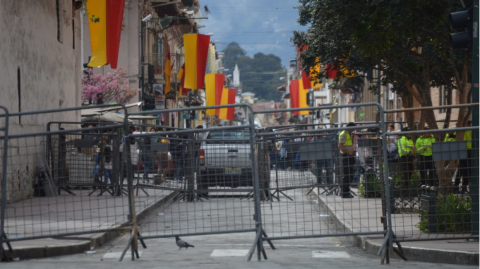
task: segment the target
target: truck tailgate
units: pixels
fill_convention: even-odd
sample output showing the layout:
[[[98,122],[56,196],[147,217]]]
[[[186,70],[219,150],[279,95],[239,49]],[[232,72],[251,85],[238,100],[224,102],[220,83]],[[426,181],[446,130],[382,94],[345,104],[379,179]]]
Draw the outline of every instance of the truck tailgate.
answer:
[[[250,151],[250,144],[206,144],[203,148],[205,151],[205,168],[251,168],[252,166]]]

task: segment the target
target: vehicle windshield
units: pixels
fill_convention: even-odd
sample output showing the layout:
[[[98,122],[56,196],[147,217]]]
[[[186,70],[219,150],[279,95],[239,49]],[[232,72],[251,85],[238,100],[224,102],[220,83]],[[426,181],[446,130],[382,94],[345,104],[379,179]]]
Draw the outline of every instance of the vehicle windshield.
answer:
[[[207,137],[206,143],[209,144],[221,144],[236,143],[234,144],[243,143],[249,143],[250,135],[251,134],[247,131],[213,131],[215,132],[210,132]]]

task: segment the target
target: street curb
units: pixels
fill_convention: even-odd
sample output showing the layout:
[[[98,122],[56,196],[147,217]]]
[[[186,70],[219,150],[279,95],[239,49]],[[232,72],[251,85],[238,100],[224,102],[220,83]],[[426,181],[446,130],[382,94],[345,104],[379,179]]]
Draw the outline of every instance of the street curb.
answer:
[[[85,241],[69,245],[55,246],[29,247],[24,247],[14,248],[12,253],[6,252],[9,257],[19,258],[20,260],[31,259],[35,259],[67,255],[78,254],[99,247],[121,235],[122,231],[113,231],[111,232],[106,232],[93,235],[94,236],[85,237]],[[173,191],[155,203],[141,211],[137,216],[137,220],[149,214],[156,208],[164,204],[178,193]],[[127,221],[117,226],[120,227],[126,227],[131,224]],[[78,236],[77,239],[82,240]]]
[[[433,249],[414,247],[406,246],[402,245],[402,248],[408,260],[413,261],[435,263],[441,263],[461,265],[479,265],[479,253],[475,253],[462,251],[449,251]],[[352,237],[357,246],[358,246],[368,253],[376,255],[380,248],[381,244],[370,239],[366,236],[357,235]],[[328,205],[323,200],[318,197],[320,207],[327,212],[334,222],[347,232],[352,233],[351,227],[349,227],[335,215],[335,211],[332,211]],[[401,259],[396,253],[392,252],[390,258]],[[394,249],[398,249],[395,245]]]
[[[84,241],[80,243],[60,246],[56,246],[30,247],[24,247],[14,248],[13,252],[9,253],[7,249],[7,255],[13,258],[19,258],[20,260],[44,258],[49,257],[67,255],[81,253],[85,251],[90,250],[90,242]]]
[[[113,239],[114,239],[119,236],[121,232],[119,231],[111,231],[113,232],[108,232],[92,236],[90,239],[90,247],[92,248],[96,248],[100,247],[104,244]],[[164,204],[169,200],[174,197],[177,193],[178,192],[173,191],[155,203],[141,211],[141,212],[137,214],[137,221],[145,216],[149,214],[156,208]],[[126,222],[119,226],[124,227],[129,226],[129,222]]]

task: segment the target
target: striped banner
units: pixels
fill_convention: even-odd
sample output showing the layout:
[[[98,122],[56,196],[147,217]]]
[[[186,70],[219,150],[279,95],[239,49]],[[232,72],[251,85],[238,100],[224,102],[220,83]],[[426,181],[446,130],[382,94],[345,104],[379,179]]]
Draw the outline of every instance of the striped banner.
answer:
[[[90,33],[90,39],[92,54],[91,60],[89,61],[88,66],[97,68],[109,64],[113,69],[117,68],[120,41],[123,16],[125,0],[97,0],[93,1],[87,1],[88,20]]]
[[[225,82],[225,75],[221,74],[205,74],[205,82],[206,106],[211,106],[220,105],[222,96],[223,87]],[[207,109],[205,114],[211,116],[215,115],[219,116],[219,109]]]
[[[205,75],[208,52],[209,44],[210,40],[210,36],[206,35],[196,34],[184,34],[183,37],[184,41],[185,61],[185,80],[184,84],[185,88],[192,89],[192,90],[205,88]]]

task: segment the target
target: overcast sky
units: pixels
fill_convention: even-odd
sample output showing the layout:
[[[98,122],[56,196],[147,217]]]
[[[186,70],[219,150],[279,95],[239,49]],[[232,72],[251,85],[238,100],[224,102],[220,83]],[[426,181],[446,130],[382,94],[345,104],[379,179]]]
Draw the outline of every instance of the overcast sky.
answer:
[[[217,50],[221,51],[231,42],[235,41],[251,56],[257,52],[261,52],[267,54],[273,53],[282,59],[282,65],[287,67],[290,59],[295,58],[295,50],[290,39],[293,35],[293,30],[305,30],[306,28],[300,26],[297,21],[298,17],[297,9],[293,8],[299,5],[298,0],[200,0],[202,7],[202,14],[209,19],[200,21],[198,25],[204,25],[207,27],[199,29],[202,34],[213,33],[211,41],[220,41],[216,44]],[[211,13],[205,14],[204,6],[207,5]]]

